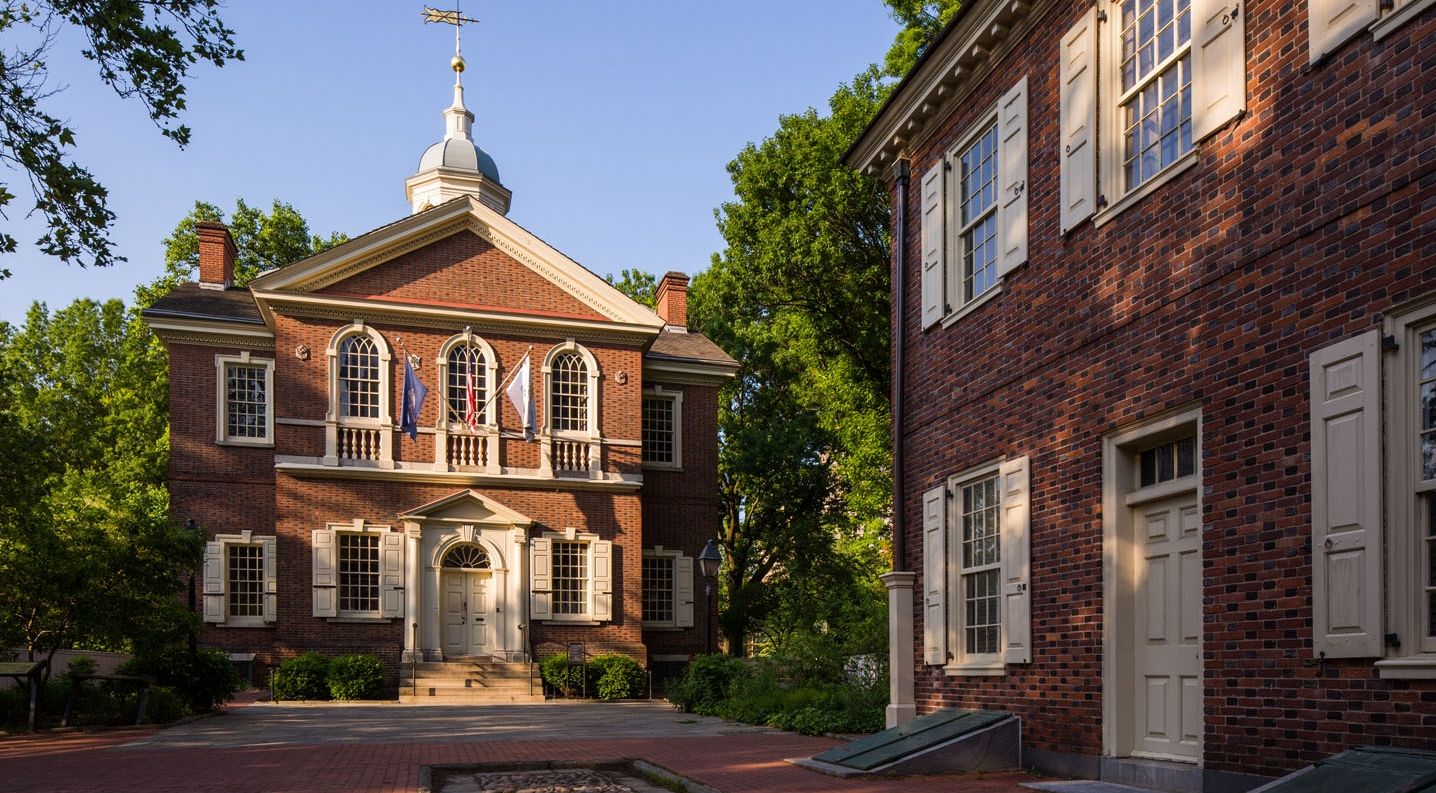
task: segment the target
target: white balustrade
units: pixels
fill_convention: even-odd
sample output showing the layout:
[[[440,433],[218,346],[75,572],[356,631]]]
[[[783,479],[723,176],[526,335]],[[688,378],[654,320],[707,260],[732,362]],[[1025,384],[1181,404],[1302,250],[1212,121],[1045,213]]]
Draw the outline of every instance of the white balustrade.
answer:
[[[556,472],[588,472],[590,465],[590,448],[592,444],[585,441],[567,440],[555,438],[552,442],[551,453],[552,468]]]
[[[454,468],[478,468],[487,466],[487,441],[486,436],[481,435],[450,433],[447,440],[447,463]]]
[[[338,457],[342,460],[380,461],[382,452],[381,441],[381,430],[377,428],[339,426],[337,439]]]

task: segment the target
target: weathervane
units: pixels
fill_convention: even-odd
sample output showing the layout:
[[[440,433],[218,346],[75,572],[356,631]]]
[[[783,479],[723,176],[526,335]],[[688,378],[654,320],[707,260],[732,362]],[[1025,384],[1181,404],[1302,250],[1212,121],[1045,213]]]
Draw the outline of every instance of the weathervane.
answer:
[[[426,23],[440,23],[453,25],[455,29],[455,55],[451,62],[451,66],[456,73],[460,74],[464,71],[465,63],[460,53],[461,35],[462,26],[466,24],[477,24],[479,20],[463,16],[460,11],[456,0],[456,10],[441,10],[425,6],[421,13]]]

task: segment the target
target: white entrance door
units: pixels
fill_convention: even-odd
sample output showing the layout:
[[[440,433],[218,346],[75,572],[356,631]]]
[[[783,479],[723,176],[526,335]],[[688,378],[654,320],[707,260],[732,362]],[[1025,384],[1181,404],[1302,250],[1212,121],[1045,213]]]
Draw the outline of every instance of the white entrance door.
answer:
[[[443,571],[441,589],[443,648],[446,658],[486,654],[490,652],[489,632],[490,628],[488,594],[489,573]]]
[[[1128,701],[1134,703],[1133,755],[1192,762],[1198,760],[1202,735],[1201,618],[1202,574],[1200,548],[1200,516],[1195,493],[1134,506],[1134,680],[1135,690]]]

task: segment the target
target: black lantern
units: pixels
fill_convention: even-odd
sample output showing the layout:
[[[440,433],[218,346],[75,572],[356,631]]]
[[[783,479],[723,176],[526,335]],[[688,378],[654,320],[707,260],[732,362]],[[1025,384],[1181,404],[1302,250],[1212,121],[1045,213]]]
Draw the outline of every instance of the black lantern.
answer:
[[[706,623],[706,654],[713,654],[713,624],[714,618],[713,597],[714,581],[719,571],[722,560],[716,541],[710,538],[707,542],[697,558],[700,573],[704,579],[707,610]]]

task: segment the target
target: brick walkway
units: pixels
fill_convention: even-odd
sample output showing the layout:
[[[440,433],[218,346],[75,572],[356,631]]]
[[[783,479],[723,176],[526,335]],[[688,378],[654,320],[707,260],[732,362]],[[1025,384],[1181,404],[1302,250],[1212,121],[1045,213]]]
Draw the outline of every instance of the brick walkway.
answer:
[[[500,738],[454,742],[365,742],[362,735],[344,743],[257,745],[228,748],[174,748],[164,745],[165,731],[143,728],[102,733],[47,735],[0,740],[0,789],[8,793],[73,793],[144,791],[148,793],[207,793],[211,791],[387,793],[416,790],[419,767],[424,764],[538,760],[591,760],[641,758],[728,793],[769,792],[915,793],[959,790],[965,793],[1018,793],[1024,775],[1008,774],[965,777],[914,777],[880,780],[839,780],[783,763],[785,757],[808,756],[835,742],[783,733],[749,731],[718,735],[606,739],[591,732],[565,740],[504,740]],[[574,711],[537,706],[533,706],[534,717],[567,719]],[[396,710],[395,715],[422,721],[423,716]],[[206,726],[225,722],[225,716],[206,721]],[[116,748],[139,740],[141,748]]]

